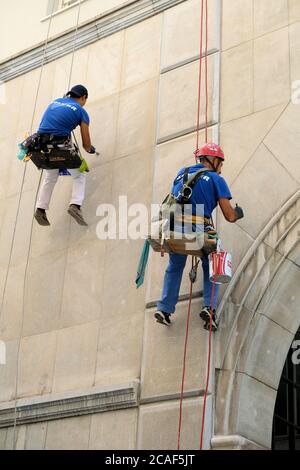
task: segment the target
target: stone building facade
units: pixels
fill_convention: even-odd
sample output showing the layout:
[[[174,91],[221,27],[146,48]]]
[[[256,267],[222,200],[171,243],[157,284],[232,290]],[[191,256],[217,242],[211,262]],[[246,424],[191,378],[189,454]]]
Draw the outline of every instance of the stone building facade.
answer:
[[[0,31],[2,45],[0,60],[1,99],[0,106],[0,152],[2,164],[0,176],[0,341],[6,357],[0,367],[0,449],[176,449],[190,265],[185,270],[175,321],[169,330],[154,322],[155,301],[159,298],[167,259],[152,252],[144,286],[136,291],[134,281],[143,240],[127,240],[124,227],[118,227],[116,240],[97,239],[98,205],[109,203],[119,207],[119,196],[127,196],[128,204],[141,203],[148,206],[162,201],[178,168],[193,163],[196,126],[200,0],[84,0],[80,3],[44,0],[23,2],[5,2]],[[215,217],[224,247],[233,254],[234,273],[232,282],[222,290],[219,307],[220,329],[213,337],[213,353],[204,438],[205,449],[271,449],[274,408],[283,365],[300,324],[300,250],[299,246],[300,184],[300,4],[298,0],[208,0],[209,140],[219,141],[225,152],[224,175],[236,200],[245,210],[245,218],[233,225],[226,223],[218,211]],[[40,174],[31,163],[25,168],[15,157],[16,147],[31,126],[34,131],[48,102],[66,92],[72,69],[71,84],[86,83],[90,97],[87,105],[94,144],[101,153],[101,158],[88,157],[90,168],[84,212],[89,224],[88,230],[71,223],[66,213],[72,181],[62,177],[56,187],[49,214],[52,226],[46,229],[31,223]],[[198,315],[201,307],[201,276],[193,300],[188,348],[181,439],[181,449],[198,449],[206,374],[208,336]],[[26,35],[21,34],[24,15],[29,11]],[[49,43],[44,57],[43,43],[49,29]],[[43,56],[45,61],[41,82],[38,87]],[[201,124],[203,129],[205,117],[202,111]],[[52,8],[55,12],[49,25]],[[201,129],[201,144],[205,137]]]

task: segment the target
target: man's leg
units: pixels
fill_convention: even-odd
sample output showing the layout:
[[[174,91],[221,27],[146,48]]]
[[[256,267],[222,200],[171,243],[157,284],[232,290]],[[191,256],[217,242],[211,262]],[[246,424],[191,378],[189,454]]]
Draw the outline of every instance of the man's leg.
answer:
[[[45,209],[43,210],[48,210],[53,191],[59,175],[59,170],[57,169],[53,169],[55,170],[44,170],[45,176],[42,183],[39,193],[37,201],[36,208]]]
[[[86,172],[82,172],[82,173],[77,169],[72,169],[68,170],[73,178],[73,183],[72,194],[71,198],[70,205],[77,205],[80,207],[82,206],[85,196],[86,176]]]
[[[207,256],[202,258],[203,278],[203,285],[204,297],[203,308],[199,316],[206,322],[205,329],[209,326],[210,319],[211,309],[213,310],[213,329],[215,330],[217,329],[217,325],[215,321],[215,313],[220,285],[216,284],[213,287],[213,283],[209,280],[209,261]],[[213,288],[214,294],[212,299]]]
[[[165,273],[163,289],[162,296],[161,300],[157,304],[157,310],[170,314],[174,313],[176,305],[178,301],[179,294],[182,277],[184,268],[186,263],[187,257],[186,255],[170,254],[169,259],[169,264],[167,268]]]
[[[45,174],[39,193],[36,205],[36,209],[35,216],[36,219],[40,225],[50,225],[46,215],[45,211],[49,209],[49,205],[51,200],[52,194],[59,175],[59,169],[55,169],[53,170],[44,170]]]
[[[81,225],[87,226],[87,224],[84,220],[81,211],[81,207],[83,203],[85,196],[86,176],[86,172],[81,172],[77,169],[70,169],[69,171],[73,179],[73,183],[72,194],[69,208],[68,213]]]

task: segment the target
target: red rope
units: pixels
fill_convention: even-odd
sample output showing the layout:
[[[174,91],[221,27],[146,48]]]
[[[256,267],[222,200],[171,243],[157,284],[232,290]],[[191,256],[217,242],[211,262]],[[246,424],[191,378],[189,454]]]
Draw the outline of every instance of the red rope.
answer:
[[[201,92],[202,70],[202,60],[203,38],[203,27],[204,5],[204,0],[201,0],[201,4],[200,25],[200,52],[199,69],[198,90],[198,97],[197,118],[197,126],[196,131],[197,129],[196,138],[196,151],[199,147],[199,132],[200,120],[201,98]]]
[[[191,304],[192,296],[193,284],[191,280],[190,284],[189,303],[188,308],[188,312],[186,326],[186,331],[184,347],[183,365],[182,378],[181,388],[180,401],[179,419],[178,430],[178,439],[177,450],[180,450],[181,427],[182,423],[182,409],[183,401],[184,385],[185,381],[186,363],[187,346],[188,342],[189,327],[191,308]],[[192,269],[194,266],[194,256],[192,259]]]
[[[180,450],[180,445],[182,421],[183,396],[186,370],[186,360],[188,340],[191,306],[193,284],[191,281],[190,286],[188,312],[186,325],[186,329],[182,373],[182,377],[180,399],[179,419],[178,430],[178,440],[177,449]],[[199,68],[198,91],[197,119],[196,138],[196,152],[199,147],[200,115],[201,103],[202,62],[203,50],[203,32],[204,10],[204,0],[201,0],[200,29],[200,49]],[[202,426],[200,438],[200,448],[202,451],[203,436],[204,432],[205,416],[206,405],[210,375],[212,328],[212,311],[215,287],[213,283],[211,301],[211,313],[210,322],[209,341],[206,384],[203,407],[202,422]],[[208,0],[205,0],[206,29],[205,48],[205,86],[206,98],[205,121],[205,140],[208,141],[208,104],[209,100],[208,85],[208,62],[207,58],[208,46]],[[194,266],[194,256],[192,259],[192,269]]]
[[[206,385],[205,389],[203,405],[202,420],[201,430],[200,437],[200,450],[202,450],[203,444],[203,438],[205,425],[206,405],[207,398],[209,385],[210,375],[211,356],[212,334],[212,324],[213,308],[214,298],[215,286],[215,282],[213,282],[212,289],[211,299],[210,304],[210,327],[209,332],[208,349],[207,370]]]
[[[208,140],[208,104],[209,100],[208,85],[208,38],[208,0],[206,0],[205,6],[206,22],[206,32],[205,53],[205,70],[206,96],[206,103],[205,122],[205,141],[207,144]]]

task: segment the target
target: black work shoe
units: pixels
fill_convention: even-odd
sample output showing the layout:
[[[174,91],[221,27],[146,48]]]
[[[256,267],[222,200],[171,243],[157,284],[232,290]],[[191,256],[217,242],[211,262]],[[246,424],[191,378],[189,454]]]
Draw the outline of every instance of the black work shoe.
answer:
[[[218,329],[218,325],[216,321],[217,320],[212,319],[212,325],[211,327],[213,332],[217,331]],[[205,330],[210,331],[210,321],[209,321],[205,323],[203,327],[204,327]]]
[[[211,310],[210,307],[205,306],[202,310],[199,315],[204,321],[204,329],[209,330],[210,330],[210,319],[212,323],[212,331],[217,331],[218,327],[218,325],[216,317],[215,310]],[[212,321],[211,319],[212,317]]]
[[[210,310],[211,310],[209,306],[204,306],[199,314],[202,320],[206,322],[210,320]]]
[[[156,312],[155,312],[154,316],[157,322],[168,326],[169,324],[170,326],[171,322],[170,318],[171,314],[165,313],[167,312],[158,311]]]
[[[83,217],[81,211],[76,205],[72,204],[69,207],[68,212],[76,221],[79,225],[86,226],[88,226]]]
[[[44,226],[50,226],[50,223],[47,217],[45,210],[38,208],[37,208],[35,212],[34,216],[36,220],[39,224],[39,225]]]
[[[210,329],[211,328],[213,332],[217,331],[218,329],[218,324],[216,319],[216,315],[214,313],[211,320],[210,319],[206,322],[204,324],[204,329],[209,331]]]

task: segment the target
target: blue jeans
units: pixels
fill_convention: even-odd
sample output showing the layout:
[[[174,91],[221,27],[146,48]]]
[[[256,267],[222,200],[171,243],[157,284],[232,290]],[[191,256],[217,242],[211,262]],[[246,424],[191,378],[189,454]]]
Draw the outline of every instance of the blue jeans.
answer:
[[[182,277],[188,255],[170,254],[169,257],[169,264],[166,270],[164,280],[162,299],[157,304],[157,310],[159,310],[171,314],[175,312],[175,308],[178,301],[179,294]],[[209,280],[209,268],[208,257],[202,258],[203,278],[204,306],[210,306],[211,302],[212,290],[213,284]],[[219,285],[215,285],[213,304],[212,307],[216,308],[219,289]]]

